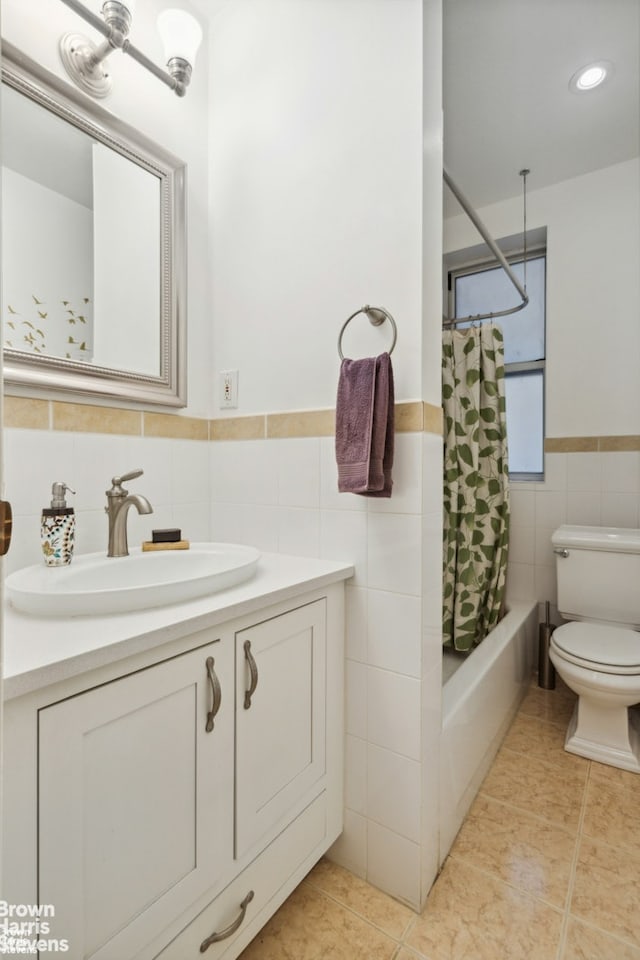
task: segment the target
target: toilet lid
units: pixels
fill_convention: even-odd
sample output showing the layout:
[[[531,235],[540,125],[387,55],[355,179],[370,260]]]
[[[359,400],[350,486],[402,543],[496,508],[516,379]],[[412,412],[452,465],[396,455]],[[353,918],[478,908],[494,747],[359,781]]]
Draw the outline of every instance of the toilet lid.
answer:
[[[629,673],[640,672],[640,633],[627,628],[574,621],[557,628],[552,635],[552,640],[558,648],[576,662],[582,661],[586,664],[592,664],[594,669],[605,668],[605,672],[614,672]]]

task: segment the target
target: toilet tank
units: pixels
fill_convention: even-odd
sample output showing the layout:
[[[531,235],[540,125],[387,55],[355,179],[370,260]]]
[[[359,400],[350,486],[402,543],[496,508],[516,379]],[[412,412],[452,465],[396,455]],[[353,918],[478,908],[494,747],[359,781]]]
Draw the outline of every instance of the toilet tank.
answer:
[[[640,630],[640,529],[562,525],[551,536],[556,562],[559,613],[566,619],[595,621],[628,626]]]

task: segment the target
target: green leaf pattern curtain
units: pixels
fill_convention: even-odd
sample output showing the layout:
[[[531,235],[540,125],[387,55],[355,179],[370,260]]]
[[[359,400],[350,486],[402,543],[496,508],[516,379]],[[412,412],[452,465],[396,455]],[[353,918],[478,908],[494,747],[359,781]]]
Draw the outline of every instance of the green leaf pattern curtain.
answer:
[[[443,644],[459,651],[469,651],[483,640],[501,617],[505,587],[509,528],[509,500],[504,378],[504,348],[502,331],[493,322],[462,330],[445,330],[443,336],[443,402],[445,425],[444,468],[444,581]]]

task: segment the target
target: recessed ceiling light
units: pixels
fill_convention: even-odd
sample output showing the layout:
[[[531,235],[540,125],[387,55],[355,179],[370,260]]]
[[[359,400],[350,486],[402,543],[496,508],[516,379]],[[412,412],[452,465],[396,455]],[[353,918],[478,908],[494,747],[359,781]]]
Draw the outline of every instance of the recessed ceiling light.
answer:
[[[587,92],[594,89],[600,85],[613,74],[614,68],[612,63],[606,60],[602,60],[582,67],[570,78],[569,87],[573,92]]]

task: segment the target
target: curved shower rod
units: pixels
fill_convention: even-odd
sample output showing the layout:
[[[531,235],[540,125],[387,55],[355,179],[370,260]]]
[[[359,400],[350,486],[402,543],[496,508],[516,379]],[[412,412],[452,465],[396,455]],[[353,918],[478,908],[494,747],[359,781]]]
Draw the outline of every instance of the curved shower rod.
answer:
[[[468,199],[453,180],[447,170],[443,166],[443,179],[473,224],[500,264],[520,296],[522,302],[514,307],[509,309],[459,318],[451,318],[443,317],[443,327],[455,327],[463,323],[496,318],[513,314],[523,309],[528,305],[529,299],[526,289],[526,271],[525,275],[525,285],[522,286],[512,270],[504,255],[491,235],[485,225],[471,205]],[[530,171],[524,168],[519,174],[523,176],[524,190],[524,240],[525,272],[526,270],[526,177]]]

